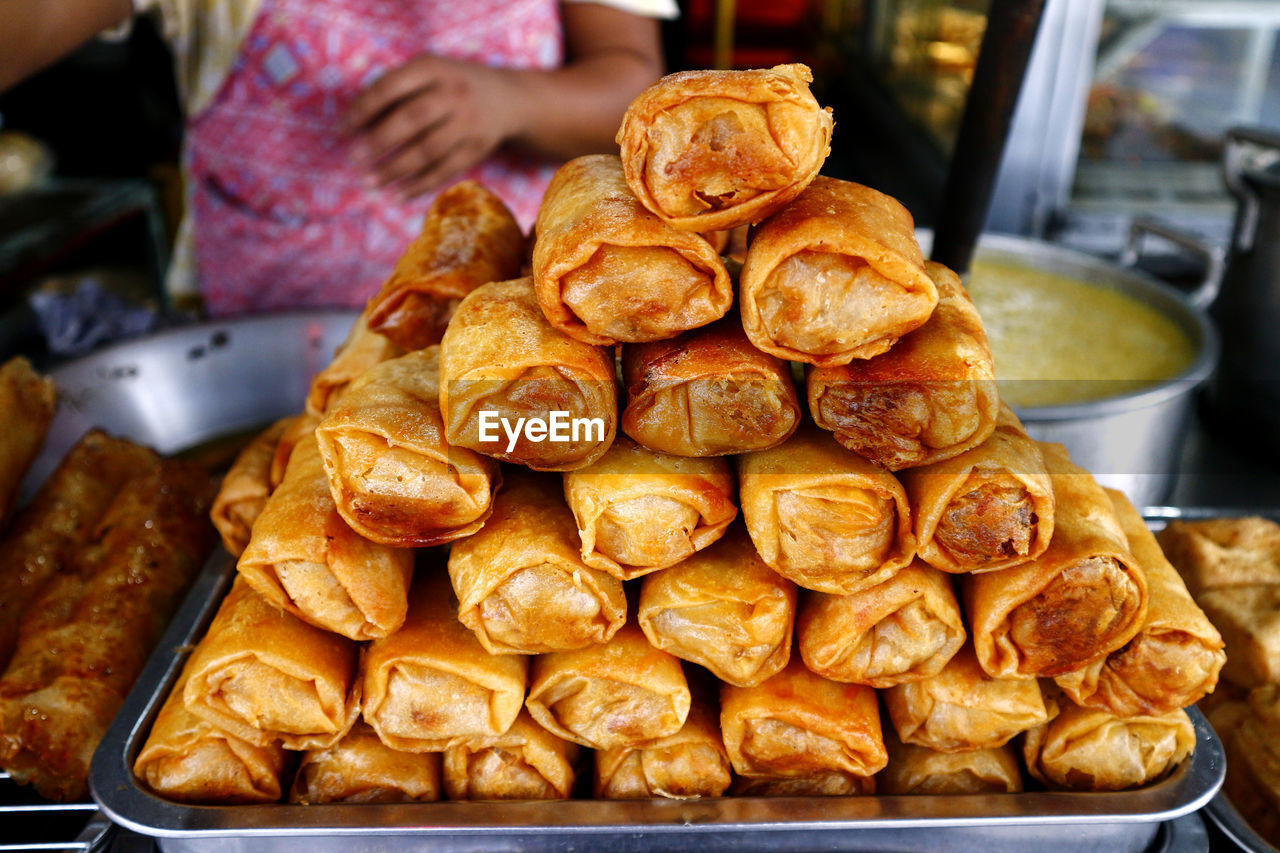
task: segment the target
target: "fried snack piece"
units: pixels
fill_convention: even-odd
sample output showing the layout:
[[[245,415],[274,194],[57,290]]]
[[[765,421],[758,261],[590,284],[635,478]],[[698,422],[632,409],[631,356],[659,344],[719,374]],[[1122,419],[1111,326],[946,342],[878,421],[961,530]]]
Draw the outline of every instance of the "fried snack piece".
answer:
[[[360,720],[339,740],[329,748],[308,750],[302,755],[290,790],[289,803],[345,803],[431,802],[441,799],[442,781],[442,760],[440,752],[418,753],[393,749],[384,744],[368,724]]]
[[[724,315],[733,301],[732,283],[718,252],[701,234],[675,228],[644,208],[626,184],[618,156],[601,154],[579,157],[563,165],[550,182],[538,215],[532,268],[538,300],[547,319],[559,330],[587,343],[597,345],[658,340],[710,323]]]
[[[368,324],[369,310],[369,306],[357,317],[347,337],[339,347],[330,363],[313,378],[305,402],[305,412],[315,418],[320,418],[340,397],[350,383],[367,369],[380,362],[404,353],[403,349],[386,337],[369,328]]]
[[[843,796],[871,795],[876,793],[876,777],[855,774],[837,770],[832,770],[800,776],[736,776],[729,792],[735,796],[790,797]]]
[[[808,89],[813,77],[807,65],[791,64],[756,70],[695,70],[668,74],[631,101],[617,135],[626,181],[645,207],[677,228],[702,232],[725,230],[759,221],[792,200],[816,176],[829,152],[833,123],[829,109],[821,108]]]
[[[904,744],[890,733],[885,734],[889,757],[888,765],[877,777],[879,794],[953,795],[1021,792],[1024,786],[1017,754],[1011,743],[1001,747],[948,753],[912,744]]]
[[[510,728],[504,734],[473,738],[447,748],[443,755],[445,791],[450,800],[564,799],[571,795],[576,776],[575,766],[581,749],[577,745],[564,740],[537,724],[526,710],[522,710]]]
[[[242,448],[223,477],[210,511],[211,521],[219,533],[225,548],[233,557],[239,557],[248,543],[253,525],[277,483],[272,483],[271,470],[282,437],[303,415],[294,415],[279,420],[258,434]]]
[[[38,374],[25,357],[16,356],[0,364],[0,432],[5,436],[0,445],[0,534],[4,531],[17,501],[24,476],[38,454],[53,419],[57,398],[57,390],[53,379]]]
[[[797,643],[803,660],[812,671],[833,680],[884,688],[937,675],[962,646],[967,636],[949,576],[917,560],[882,583],[847,595],[809,594],[801,603],[797,619]]]
[[[478,181],[464,180],[440,192],[427,212],[420,234],[414,238],[377,294],[370,300],[367,310],[367,327],[408,352],[439,343],[449,320],[459,301],[481,284],[518,277],[524,254],[525,238],[520,226],[501,199]]]
[[[1232,703],[1235,707],[1222,706],[1209,717],[1224,744],[1227,762],[1227,773],[1223,789],[1233,805],[1252,828],[1274,845],[1280,842],[1280,686],[1272,684],[1251,690],[1246,701]],[[1228,713],[1234,718],[1227,725],[1223,719]]]
[[[1196,521],[1171,520],[1156,536],[1166,556],[1182,575],[1192,595],[1198,599],[1202,593],[1219,588],[1231,587],[1280,584],[1280,523],[1257,516]]]
[[[532,277],[483,285],[463,299],[445,333],[440,350],[440,409],[445,420],[447,444],[542,470],[564,471],[587,466],[604,454],[614,439],[617,425],[617,395],[613,352],[587,344],[559,331],[548,322],[536,300]],[[539,433],[532,432],[539,422],[542,428]]]
[[[330,490],[338,512],[356,533],[375,542],[396,547],[423,547],[451,541],[478,531],[491,511],[493,493],[501,481],[498,462],[463,448],[452,448],[446,443],[439,405],[438,346],[432,346],[380,363],[352,382],[342,399],[317,426],[315,434]]]
[[[1197,599],[1207,618],[1219,630],[1224,641],[1227,660],[1221,672],[1223,679],[1241,687],[1249,688],[1280,681],[1280,584],[1262,584],[1246,586],[1222,587],[1201,593]]]
[[[828,434],[807,425],[777,448],[745,454],[737,458],[741,507],[746,526],[762,559],[774,570],[803,587],[833,594],[846,594],[880,584],[910,563],[916,551],[910,509],[902,486],[891,473],[840,447]]]
[[[624,346],[622,356],[623,379],[626,390],[626,405],[622,415],[622,431],[642,445],[653,450],[681,456],[710,456],[734,454],[773,447],[789,438],[803,417],[787,364],[753,347],[746,337],[736,316],[731,315],[709,326],[667,340]]]
[[[512,470],[495,500],[492,515],[481,530],[451,546],[447,569],[459,601],[458,616],[488,652],[533,654],[571,649],[608,641],[626,620],[626,598],[620,579],[583,563],[573,518],[562,497],[559,480],[555,476]]]
[[[927,323],[939,299],[915,236],[913,218],[897,200],[860,184],[819,176],[797,199],[754,230],[739,280],[739,301],[744,329],[755,347],[779,357],[825,367],[844,365],[855,359],[869,359],[888,351],[900,338]],[[979,350],[966,336],[966,346]]]
[[[637,444],[626,435],[619,435],[605,455],[591,465],[563,475],[564,495],[576,521],[583,562],[626,581],[675,564],[719,540],[737,514],[733,477],[728,461],[718,457],[681,457],[654,451]]]

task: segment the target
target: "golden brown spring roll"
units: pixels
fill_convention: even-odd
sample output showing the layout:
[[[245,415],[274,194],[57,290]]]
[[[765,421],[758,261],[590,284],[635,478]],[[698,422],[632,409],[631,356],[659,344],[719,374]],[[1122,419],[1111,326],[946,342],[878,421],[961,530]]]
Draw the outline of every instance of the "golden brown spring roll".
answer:
[[[152,791],[167,799],[193,804],[222,805],[278,802],[282,796],[285,776],[290,764],[286,750],[276,741],[260,747],[214,726],[185,707],[183,695],[191,667],[189,661],[158,713],[133,767],[134,774]]]
[[[53,578],[30,605],[20,627],[17,649],[0,680],[0,763],[18,783],[31,784],[46,799],[73,800],[84,797],[91,756],[126,696],[186,590],[207,557],[215,538],[207,515],[216,484],[203,466],[167,459],[126,482],[98,522],[94,538],[67,569]]]
[[[762,559],[776,571],[805,588],[833,594],[846,594],[880,584],[911,562],[916,548],[907,496],[898,480],[889,472],[840,447],[828,434],[807,426],[777,448],[742,455],[736,459],[742,512],[747,528]]]
[[[576,521],[583,562],[625,581],[677,563],[720,539],[737,513],[733,476],[727,461],[718,457],[684,457],[660,453],[637,444],[625,435],[619,435],[606,454],[590,466],[563,474],[564,495]]]
[[[525,238],[519,224],[501,199],[478,181],[464,180],[440,192],[427,212],[420,234],[412,241],[377,294],[369,301],[367,323],[370,330],[382,335],[407,352],[438,344],[457,303],[479,285],[518,277],[524,254]]]
[[[531,684],[525,707],[540,725],[562,738],[597,750],[634,745],[666,737],[679,731],[689,713],[691,694],[679,660],[666,652],[652,647],[634,622],[623,625],[609,641],[574,650],[539,655],[531,661]]]
[[[459,601],[458,617],[488,652],[533,654],[578,648],[607,641],[625,621],[627,604],[621,580],[582,561],[573,517],[562,498],[559,477],[513,470],[496,497],[492,515],[480,531],[452,545],[447,568]]]
[[[1193,704],[1213,690],[1226,659],[1220,634],[1191,597],[1176,570],[1165,559],[1156,540],[1137,511],[1122,492],[1107,490],[1131,550],[1147,578],[1149,597],[1146,617],[1137,635],[1122,648],[1080,670],[1056,677],[1056,682],[1075,704],[1101,709],[1122,717],[1163,714]]]
[[[293,803],[318,804],[342,802],[350,803],[429,802],[441,799],[442,760],[439,752],[421,753],[396,750],[385,745],[367,723],[359,720],[336,744],[324,749],[308,750],[302,755],[290,790],[289,801]]]
[[[721,732],[734,771],[741,776],[784,777],[807,777],[834,771],[870,777],[882,769],[887,761],[875,691],[868,687],[831,681],[811,672],[795,658],[782,671],[755,687],[720,686]]]
[[[797,618],[797,644],[803,660],[812,671],[833,680],[884,688],[937,675],[964,643],[966,635],[959,607],[949,576],[917,560],[879,585],[846,595],[811,593],[801,601]]]
[[[678,228],[703,232],[728,229],[759,221],[792,200],[817,174],[828,154],[833,123],[829,110],[821,107],[808,88],[813,79],[809,68],[798,63],[753,70],[692,70],[667,75],[633,99],[616,134],[627,183],[646,208]]]
[[[16,516],[7,536],[0,543],[0,672],[10,659],[18,641],[19,626],[24,614],[52,577],[69,567],[92,538],[98,523],[123,485],[136,474],[158,464],[159,457],[153,450],[93,429],[85,433],[66,454],[29,503]]]
[[[439,405],[438,347],[432,346],[377,364],[352,383],[341,400],[316,427],[316,439],[337,511],[356,533],[375,542],[396,547],[423,547],[451,541],[478,531],[491,511],[492,496],[501,480],[497,461],[463,448],[452,448],[446,443]]]
[[[938,291],[938,303],[926,323],[901,338],[890,350],[870,359],[856,359],[844,365],[818,367],[809,371],[806,380],[808,406],[816,425],[833,432],[840,444],[894,471],[948,460],[983,443],[994,431],[1000,410],[993,359],[981,319],[954,271],[928,260],[924,267]]]
[[[1172,520],[1156,536],[1168,560],[1178,569],[1193,596],[1199,599],[1202,593],[1221,588],[1247,586],[1280,585],[1280,523],[1257,516],[1192,521]]]
[[[510,728],[501,735],[474,738],[448,748],[443,755],[444,781],[447,797],[456,800],[504,800],[562,799],[570,797],[576,776],[575,767],[580,750],[578,746],[554,735],[536,723],[526,710],[522,710]]]
[[[248,544],[252,527],[276,484],[272,482],[271,470],[281,438],[290,427],[304,416],[297,415],[280,419],[257,435],[243,447],[224,476],[210,511],[211,521],[219,533],[226,551],[238,558]]]
[[[800,776],[764,776],[754,777],[738,776],[734,778],[730,792],[735,796],[787,797],[844,796],[871,795],[876,793],[876,777],[852,774],[844,771],[834,770]]]
[[[1073,464],[1061,444],[1041,444],[1056,498],[1054,536],[1042,556],[1016,567],[963,576],[964,602],[978,660],[986,672],[995,678],[1053,677],[1084,667],[1127,644],[1139,630],[1146,615],[1148,592],[1145,576],[1129,547],[1106,492],[1087,471]]]
[[[1164,777],[1193,752],[1196,738],[1193,725],[1186,712],[1180,709],[1161,715],[1119,718],[1100,710],[1083,708],[1064,701],[1058,713],[1047,723],[1029,731],[1023,742],[1023,757],[1029,773],[1048,787],[1084,791],[1115,791],[1141,786]]]
[[[557,329],[593,345],[659,340],[711,322],[724,315],[732,303],[732,283],[718,252],[701,234],[675,228],[644,208],[627,185],[617,155],[596,154],[572,159],[558,170],[547,189],[538,216],[532,266],[538,300],[546,317]]]
[[[54,381],[37,373],[25,357],[16,356],[0,364],[0,434],[4,434],[4,441],[0,443],[0,534],[4,531],[17,502],[24,477],[42,447],[56,408],[57,390]]]
[[[724,682],[746,687],[756,685],[780,671],[790,658],[796,603],[796,586],[769,568],[760,558],[743,526],[734,526],[721,541],[678,564],[643,578],[636,620],[651,644],[680,658],[704,666]]]
[[[386,745],[403,751],[439,751],[470,738],[499,735],[509,730],[524,702],[528,663],[523,655],[491,655],[457,618],[457,605],[444,572],[438,566],[424,567],[411,592],[410,610],[404,625],[391,636],[368,643],[361,662],[361,677],[363,684],[363,716]]]
[[[259,747],[277,742],[292,750],[325,748],[337,742],[352,726],[360,711],[360,685],[357,679],[358,646],[346,637],[311,626],[259,595],[243,577],[236,578],[203,637],[192,652],[183,699],[188,710],[215,726]]]
[[[403,354],[403,350],[389,339],[368,328],[369,307],[356,318],[347,337],[339,347],[330,363],[313,378],[305,402],[305,412],[316,418],[322,417],[330,406],[336,403],[351,382],[370,367],[387,359]]]
[[[357,534],[340,516],[332,496],[314,433],[300,441],[291,453],[283,482],[273,491],[252,529],[250,541],[237,563],[238,572],[260,593],[277,606],[314,625],[355,640],[383,637],[396,630],[405,618],[407,592],[413,568],[413,551],[372,542]]]
[[[572,338],[550,325],[536,301],[532,277],[482,285],[461,302],[445,333],[440,350],[440,409],[445,419],[447,443],[540,470],[570,470],[586,466],[602,456],[612,442],[617,429],[617,394],[613,353]]]
[[[925,324],[938,302],[938,289],[928,273],[916,238],[911,214],[893,198],[860,184],[819,176],[800,196],[754,231],[739,282],[740,311],[747,335],[755,346],[781,358],[827,367],[846,364],[855,359],[869,359],[888,351],[898,339]]]
[[[716,456],[766,449],[785,441],[799,425],[802,415],[791,374],[785,363],[754,348],[744,335],[735,314],[710,325],[667,340],[624,346],[622,354],[622,369],[627,398],[622,417],[622,431],[642,445],[656,451],[682,456]]]
[[[271,460],[268,479],[268,495],[276,489],[283,480],[293,451],[300,441],[313,439],[315,427],[320,423],[320,417],[305,412],[291,419],[286,419],[286,426],[277,443]]]
[[[897,795],[953,795],[1021,792],[1024,786],[1017,754],[1011,743],[1001,747],[949,753],[911,744],[904,744],[890,733],[886,732],[889,760],[885,769],[876,776],[878,793]]]
[[[1002,405],[999,422],[992,435],[978,446],[951,459],[899,472],[914,514],[918,555],[939,570],[954,573],[990,571],[1017,565],[1041,555],[1048,546],[1053,531],[1055,500],[1051,481],[1038,444],[1028,436],[1011,408]]]
[[[944,752],[999,748],[1020,733],[1045,722],[1050,714],[1038,681],[1034,679],[995,679],[983,672],[967,643],[937,675],[918,681],[898,685],[883,691],[885,705],[900,741]]]

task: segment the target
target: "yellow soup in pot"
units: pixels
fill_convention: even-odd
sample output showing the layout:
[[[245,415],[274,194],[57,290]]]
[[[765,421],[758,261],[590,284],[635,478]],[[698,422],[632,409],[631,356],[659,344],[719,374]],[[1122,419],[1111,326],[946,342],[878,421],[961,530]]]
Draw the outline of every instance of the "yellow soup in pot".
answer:
[[[1167,315],[1126,294],[1079,279],[1014,263],[978,260],[973,264],[967,285],[971,296],[982,317],[992,349],[1002,397],[1017,408],[1073,404],[1128,393],[1171,378],[1185,371],[1195,359],[1195,346],[1186,333]]]

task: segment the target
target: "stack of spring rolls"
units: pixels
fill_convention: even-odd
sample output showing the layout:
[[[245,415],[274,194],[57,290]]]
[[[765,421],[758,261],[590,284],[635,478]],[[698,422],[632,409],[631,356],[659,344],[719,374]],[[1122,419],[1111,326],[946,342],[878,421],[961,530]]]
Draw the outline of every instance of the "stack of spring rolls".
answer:
[[[1028,785],[1105,790],[1129,788],[1166,776],[1195,746],[1185,707],[1215,687],[1223,645],[1123,495],[1107,492],[1059,446],[1035,443],[999,396],[983,323],[956,274],[923,258],[908,211],[875,189],[821,175],[833,119],[813,98],[804,65],[759,70],[682,72],[665,77],[633,101],[618,133],[619,153],[572,159],[552,179],[527,253],[501,202],[472,181],[449,189],[295,416],[264,431],[229,471],[213,514],[238,575],[138,757],[136,774],[161,795],[196,803],[670,797],[1016,792]]]

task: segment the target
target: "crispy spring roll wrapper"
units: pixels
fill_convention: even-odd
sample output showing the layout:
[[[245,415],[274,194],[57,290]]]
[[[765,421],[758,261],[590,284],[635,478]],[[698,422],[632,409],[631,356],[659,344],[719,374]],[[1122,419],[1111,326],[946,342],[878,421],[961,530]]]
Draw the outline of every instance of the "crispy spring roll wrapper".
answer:
[[[580,752],[578,745],[565,741],[537,724],[526,710],[522,710],[508,730],[500,735],[474,738],[446,749],[443,754],[444,782],[447,797],[454,800],[508,800],[565,799],[571,795],[576,776],[575,766]]]
[[[757,777],[735,776],[729,793],[735,796],[787,797],[842,796],[872,795],[876,793],[876,777],[852,774],[844,771],[834,770],[802,776],[761,776]]]
[[[959,606],[949,576],[917,560],[879,585],[846,595],[812,593],[802,598],[797,619],[797,642],[803,661],[812,671],[833,680],[884,688],[937,675],[964,643],[966,636]]]
[[[1202,594],[1216,589],[1245,586],[1280,585],[1280,523],[1260,516],[1246,516],[1195,521],[1171,520],[1156,536],[1166,556],[1183,577],[1192,595],[1199,601]]]
[[[560,738],[595,749],[608,749],[644,743],[677,733],[687,718],[692,695],[678,658],[653,647],[634,623],[627,622],[606,642],[571,651],[555,652],[534,657],[531,666],[531,684],[525,707],[539,724]]]
[[[1101,710],[1083,708],[1062,700],[1058,713],[1050,721],[1027,732],[1022,746],[1025,765],[1032,776],[1051,788],[1084,791],[1114,791],[1137,787],[1163,778],[1194,751],[1196,737],[1193,725],[1185,711],[1180,709],[1161,715],[1120,718]]]
[[[314,625],[357,641],[384,637],[395,631],[405,618],[407,593],[413,569],[413,551],[375,543],[361,536],[341,518],[332,496],[314,433],[300,440],[291,454],[283,481],[272,493],[252,529],[250,541],[238,561],[237,570],[260,593],[277,606]]]
[[[282,437],[290,427],[304,416],[296,415],[278,420],[256,436],[243,447],[223,477],[210,512],[211,521],[218,532],[227,551],[238,558],[248,544],[252,527],[275,486],[271,476],[272,466]]]
[[[810,369],[806,379],[808,407],[816,424],[833,432],[842,445],[894,471],[938,462],[977,447],[993,433],[1000,411],[993,359],[980,316],[955,273],[942,265],[926,260],[924,268],[937,287],[938,303],[926,323],[901,338],[890,350],[870,359],[856,359],[846,364]]]
[[[1080,670],[1058,676],[1055,681],[1075,704],[1097,708],[1122,717],[1163,714],[1191,705],[1213,691],[1226,659],[1222,637],[1188,592],[1182,578],[1163,556],[1158,543],[1139,513],[1122,492],[1106,490],[1135,557],[1147,578],[1149,594],[1146,617],[1137,635],[1122,648]]]
[[[683,71],[667,75],[632,100],[617,135],[626,182],[645,207],[677,228],[704,232],[728,229],[760,221],[793,199],[815,178],[829,152],[833,122],[830,109],[821,107],[810,91],[811,70],[803,64],[786,64],[767,69]]]
[[[438,346],[431,346],[378,364],[353,382],[342,399],[317,426],[315,435],[337,511],[356,533],[375,542],[396,547],[423,547],[451,541],[478,531],[491,511],[493,494],[500,482],[499,464],[491,458],[446,444],[439,406]]]
[[[963,576],[964,602],[978,660],[986,672],[996,678],[1052,677],[1082,668],[1124,646],[1137,634],[1147,614],[1148,587],[1144,572],[1130,550],[1107,493],[1087,471],[1073,464],[1061,444],[1041,444],[1056,498],[1054,533],[1049,546],[1040,557],[1015,567]]]
[[[1250,688],[1272,683],[1280,683],[1280,585],[1261,584],[1211,589],[1198,595],[1197,601],[1224,639],[1227,661],[1221,673],[1224,680],[1244,688]]]
[[[16,647],[22,618],[51,578],[66,569],[92,539],[98,523],[123,485],[134,475],[159,463],[159,457],[153,450],[93,429],[85,433],[61,460],[27,505],[19,511],[5,538],[0,541],[0,672],[10,659]]]
[[[890,733],[885,733],[889,759],[887,767],[876,776],[880,794],[905,795],[952,795],[1021,792],[1024,788],[1020,766],[1014,746],[1008,743],[1002,747],[947,753],[911,744],[904,744]]]
[[[318,804],[325,803],[368,803],[429,802],[441,799],[442,783],[442,760],[439,752],[417,753],[392,749],[383,743],[367,723],[359,720],[338,742],[328,748],[309,750],[302,755],[289,794],[290,803]]]
[[[572,649],[607,641],[625,623],[627,604],[621,580],[583,562],[573,518],[562,497],[560,480],[552,475],[512,470],[495,499],[493,513],[480,531],[451,545],[447,569],[459,601],[458,617],[488,652],[532,654]]]
[[[747,335],[755,346],[778,357],[824,367],[843,365],[855,359],[869,359],[888,351],[900,338],[926,324],[939,300],[938,288],[926,269],[924,258],[914,234],[914,219],[895,199],[861,184],[819,176],[800,196],[754,231],[739,281],[740,310]]]
[[[762,559],[777,572],[805,588],[832,594],[847,594],[878,585],[909,564],[916,552],[910,509],[904,489],[891,473],[840,447],[827,433],[806,426],[777,448],[742,455],[736,459],[741,507],[746,526]]]
[[[26,358],[17,355],[0,365],[0,432],[5,436],[0,446],[0,534],[4,530],[16,505],[24,477],[42,447],[56,409],[57,389],[53,379],[38,374]]]
[[[732,283],[717,250],[699,233],[674,228],[643,207],[627,185],[618,156],[601,154],[572,159],[558,170],[547,189],[538,216],[532,266],[538,300],[546,317],[557,329],[593,345],[659,340],[711,322],[723,316],[732,303]]]
[[[524,655],[492,655],[483,648],[473,633],[458,621],[457,606],[447,576],[438,566],[424,567],[411,592],[410,612],[403,626],[389,637],[369,642],[362,658],[363,716],[386,745],[394,749],[416,752],[439,751],[470,738],[500,735],[510,729],[524,702],[528,663]]]
[[[0,682],[0,764],[20,783],[33,785],[43,797],[69,801],[85,796],[90,759],[188,587],[212,549],[215,537],[207,515],[216,484],[205,468],[192,463],[166,459],[125,482],[97,524],[94,537],[68,569],[57,574],[30,605],[21,624],[17,648]]]
[[[734,454],[773,447],[789,438],[803,417],[787,364],[754,348],[744,335],[737,317],[731,315],[709,326],[667,340],[624,346],[622,353],[622,367],[627,399],[622,416],[622,430],[641,445],[656,451],[681,456],[713,456]]]
[[[185,803],[222,805],[278,802],[282,796],[285,776],[291,765],[288,753],[278,742],[256,745],[211,724],[186,708],[183,697],[190,670],[190,659],[158,713],[133,767],[134,774],[152,791],[165,798]]]
[[[330,406],[338,400],[351,382],[366,370],[378,363],[401,354],[404,350],[386,337],[368,328],[369,309],[367,305],[365,310],[357,317],[347,337],[339,347],[330,363],[313,378],[305,402],[305,412],[316,418],[322,417]]]
[[[1020,421],[1009,407],[1002,405],[997,428],[984,442],[956,457],[903,471],[899,475],[913,509],[918,555],[933,567],[950,573],[985,572],[1018,565],[1042,555],[1051,540],[1055,515],[1055,495],[1039,445],[1027,435]]]
[[[458,301],[481,284],[518,277],[525,249],[525,236],[513,215],[500,198],[476,180],[464,180],[442,191],[427,211],[421,232],[410,244],[379,291],[369,302],[367,324],[371,331],[379,333],[407,352],[438,344]]]
[[[769,568],[758,555],[743,526],[734,526],[723,540],[676,565],[643,578],[637,614],[638,623],[651,644],[682,659],[702,665],[724,682],[744,687],[756,685],[780,671],[790,658],[796,603],[796,586]]]
[[[563,474],[564,495],[576,521],[583,562],[626,581],[675,564],[719,540],[737,514],[736,491],[729,463],[721,457],[683,457],[654,451],[637,444],[625,435],[619,435],[605,455],[590,466]]]
[[[1043,723],[1049,718],[1049,710],[1037,679],[994,679],[982,671],[970,646],[965,645],[938,674],[926,679],[894,686],[883,692],[885,704],[897,735],[904,742],[944,752],[958,752],[1001,747],[1020,733]]]
[[[807,777],[835,771],[869,777],[883,768],[887,760],[875,691],[867,686],[837,683],[809,671],[799,659],[793,659],[782,671],[758,685],[744,688],[722,683],[720,690],[720,722],[724,743],[735,772],[741,776]]]
[[[274,491],[283,480],[292,452],[301,440],[313,440],[315,428],[321,421],[320,417],[305,412],[300,415],[286,421],[285,428],[278,440],[271,460],[268,481],[269,493]]]
[[[613,352],[579,341],[550,325],[537,302],[532,277],[485,284],[463,299],[445,333],[440,350],[440,408],[445,420],[447,444],[541,470],[567,471],[591,464],[608,450],[617,429],[617,393]],[[516,426],[521,419],[542,419],[551,431],[536,437]],[[551,414],[563,419],[558,429]]]

